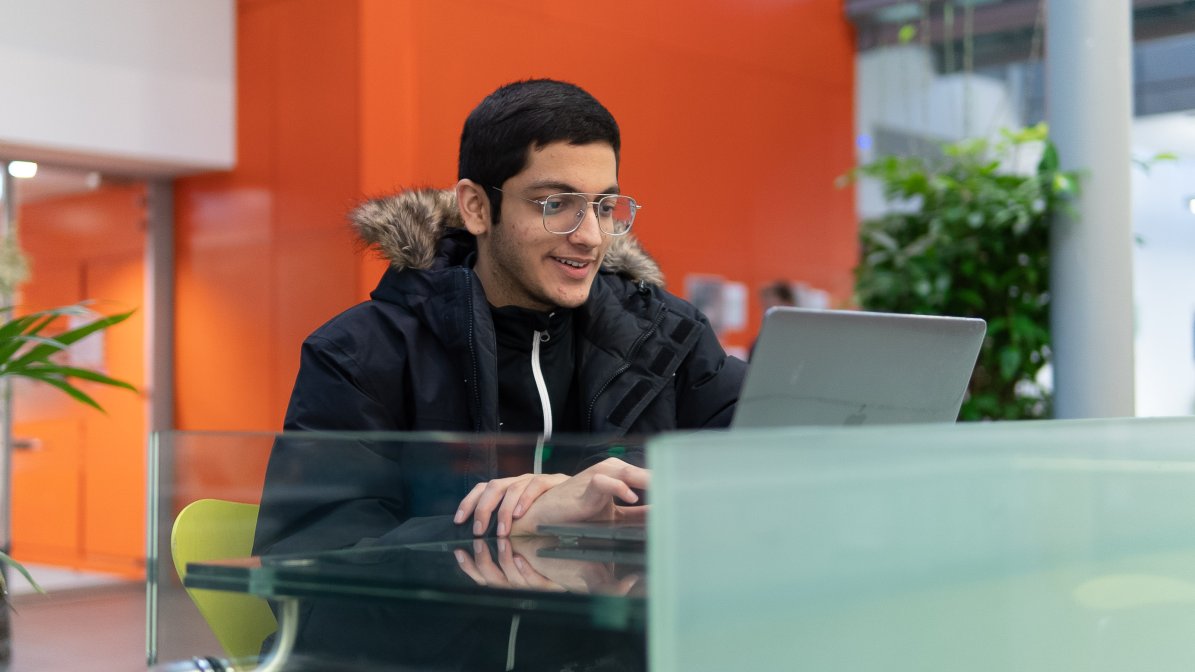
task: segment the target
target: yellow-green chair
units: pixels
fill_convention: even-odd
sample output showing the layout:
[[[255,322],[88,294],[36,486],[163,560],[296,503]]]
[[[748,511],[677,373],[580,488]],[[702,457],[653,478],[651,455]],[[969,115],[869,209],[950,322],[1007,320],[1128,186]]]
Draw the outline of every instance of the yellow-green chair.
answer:
[[[257,505],[214,499],[203,499],[191,503],[180,512],[173,525],[171,536],[171,551],[175,567],[180,579],[185,578],[187,563],[251,556],[258,511]],[[277,630],[277,621],[266,600],[246,594],[200,589],[186,590],[229,657],[233,659],[255,658],[259,655],[264,639]]]

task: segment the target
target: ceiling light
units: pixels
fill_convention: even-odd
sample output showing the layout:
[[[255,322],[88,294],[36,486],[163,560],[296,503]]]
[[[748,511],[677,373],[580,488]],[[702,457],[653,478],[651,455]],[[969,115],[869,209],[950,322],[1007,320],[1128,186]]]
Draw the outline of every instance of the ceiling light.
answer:
[[[32,178],[37,174],[38,164],[33,162],[23,161],[11,161],[8,165],[8,171],[10,175],[16,178]]]
[[[1187,206],[1189,211],[1195,216],[1195,197],[1187,198]]]

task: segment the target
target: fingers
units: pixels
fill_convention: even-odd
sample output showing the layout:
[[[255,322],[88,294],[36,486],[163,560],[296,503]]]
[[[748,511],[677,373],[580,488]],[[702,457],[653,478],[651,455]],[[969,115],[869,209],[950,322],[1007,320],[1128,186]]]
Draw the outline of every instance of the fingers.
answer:
[[[474,516],[473,534],[482,536],[489,527],[491,516],[495,510],[502,502],[508,489],[529,477],[529,474],[524,476],[492,480],[475,486],[460,504],[454,518],[455,524],[462,524],[470,515]],[[509,519],[505,524],[509,530]]]
[[[567,589],[538,572],[528,560],[514,550],[514,545],[508,540],[500,538],[497,542],[497,562],[491,554],[489,545],[480,540],[473,541],[473,553],[461,548],[453,550],[455,559],[463,572],[478,585],[506,588],[530,589],[559,592]]]
[[[526,474],[519,476],[494,480],[476,485],[461,502],[453,518],[455,524],[463,524],[469,516],[473,516],[473,534],[482,536],[489,527],[492,517],[496,515],[496,535],[500,537],[509,536],[515,520],[523,516],[538,498],[553,487],[567,480],[567,476],[560,474]]]
[[[526,579],[523,574],[517,566],[512,552],[509,540],[499,538],[496,543],[497,547],[497,563],[511,587],[525,589],[529,587]]]
[[[497,528],[496,533],[499,538],[508,536],[520,498],[534,485],[535,479],[524,479],[511,485],[505,492],[497,512]]]
[[[630,594],[632,590],[636,587],[640,580],[639,574],[630,574],[618,582],[613,592],[613,594],[621,596],[626,596]]]
[[[484,585],[496,587],[510,587],[510,582],[505,572],[494,561],[490,553],[488,545],[483,540],[473,540],[473,558],[477,571],[483,577]]]
[[[513,559],[514,563],[526,582],[527,587],[531,589],[558,592],[565,592],[567,588],[545,576],[535,569],[531,562],[527,560],[524,556],[515,554]]]
[[[615,519],[630,523],[640,523],[646,521],[650,509],[650,505],[643,505],[639,506],[615,506]]]
[[[525,588],[557,592],[567,590],[564,586],[547,576],[538,565],[539,561],[536,554],[543,544],[538,541],[529,541],[525,539],[498,540],[498,544],[500,563],[505,569],[508,565],[518,572]]]
[[[650,471],[615,458],[610,458],[571,478],[561,474],[525,474],[521,476],[494,480],[476,485],[461,502],[453,520],[460,525],[473,516],[473,534],[484,535],[494,517],[497,537],[503,538],[516,534],[535,534],[537,520],[522,520],[534,505],[538,522],[563,522],[571,520],[607,519],[617,516],[614,503],[637,504],[641,500],[635,489],[646,490],[650,483]],[[536,506],[540,498],[560,485],[560,496],[553,496],[545,506]]]
[[[518,498],[513,508],[512,516],[516,519],[521,517],[540,496],[553,487],[568,480],[568,476],[561,474],[547,474],[538,476],[529,482]]]
[[[608,497],[613,497],[630,504],[638,503],[639,497],[626,482],[614,477],[599,473],[593,476],[586,490],[586,498],[591,498],[603,500]]]
[[[463,572],[473,580],[477,584],[482,586],[487,585],[485,579],[477,568],[472,556],[463,549],[455,549],[453,552],[455,558]]]
[[[650,484],[650,470],[627,463],[617,458],[609,458],[586,470],[606,475],[626,483],[631,487],[643,490],[648,488]]]
[[[461,524],[472,514],[477,503],[488,484],[485,482],[476,484],[470,491],[461,501],[455,514],[453,520],[455,524]]]

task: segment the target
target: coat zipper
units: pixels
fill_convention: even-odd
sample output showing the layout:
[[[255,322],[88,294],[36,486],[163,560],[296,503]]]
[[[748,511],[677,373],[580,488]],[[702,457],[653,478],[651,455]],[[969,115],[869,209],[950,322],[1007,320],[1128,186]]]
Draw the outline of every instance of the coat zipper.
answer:
[[[542,474],[544,441],[550,439],[553,431],[551,403],[542,372],[540,353],[541,343],[549,340],[549,334],[545,331],[534,331],[531,355],[531,362],[533,375],[541,403],[544,425],[543,432],[536,444],[533,466],[533,473]]]

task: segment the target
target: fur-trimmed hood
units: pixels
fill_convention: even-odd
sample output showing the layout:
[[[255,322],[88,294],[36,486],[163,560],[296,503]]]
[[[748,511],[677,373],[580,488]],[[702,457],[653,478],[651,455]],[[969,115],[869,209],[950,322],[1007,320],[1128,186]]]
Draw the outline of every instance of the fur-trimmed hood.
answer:
[[[350,220],[360,239],[387,259],[395,270],[411,269],[424,270],[432,267],[443,235],[450,230],[463,227],[456,204],[454,190],[429,189],[407,190],[394,195],[371,200],[356,208],[350,215]],[[631,279],[662,287],[665,281],[658,265],[630,234],[614,238],[603,262],[603,269],[625,275]]]

